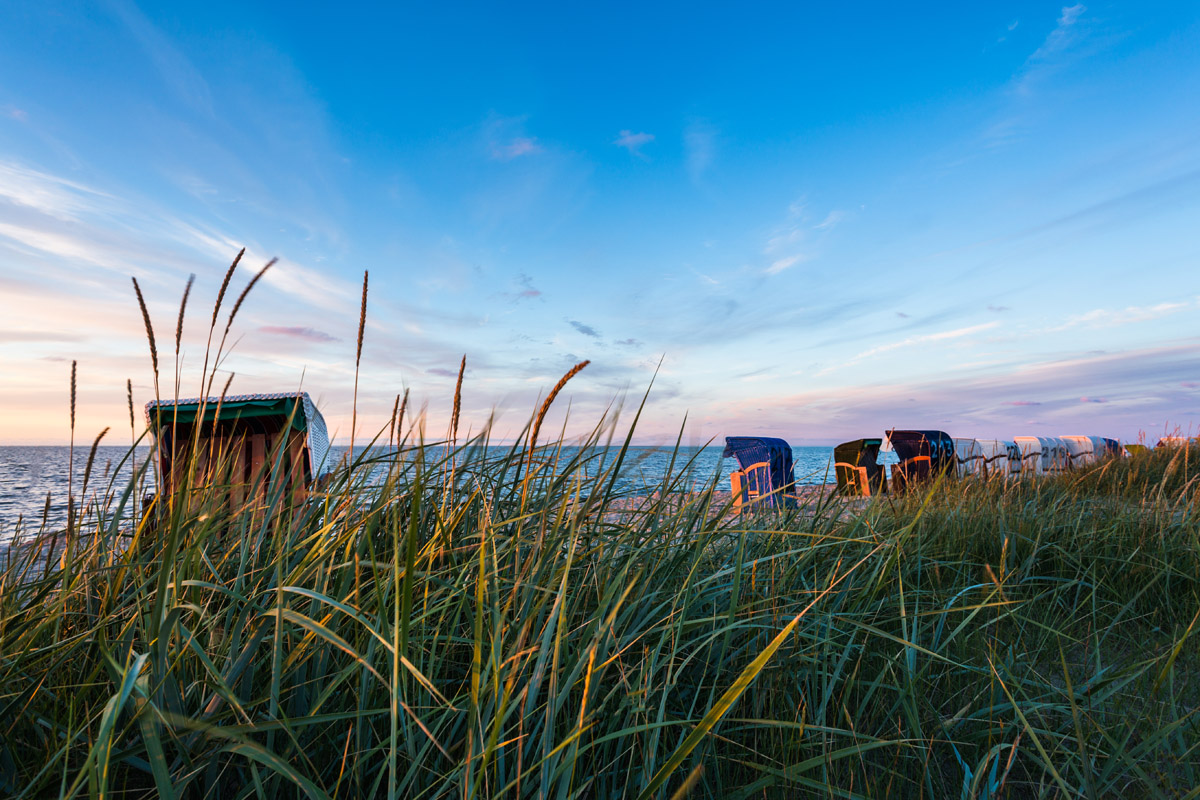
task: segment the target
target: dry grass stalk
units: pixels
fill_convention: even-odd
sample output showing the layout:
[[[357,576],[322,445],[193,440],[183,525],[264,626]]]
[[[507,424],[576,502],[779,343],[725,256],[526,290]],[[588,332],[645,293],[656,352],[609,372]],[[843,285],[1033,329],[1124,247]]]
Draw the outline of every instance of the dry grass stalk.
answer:
[[[362,291],[359,322],[356,346],[356,366],[360,363],[364,334],[368,292],[369,270],[365,270]]]
[[[213,370],[209,377],[206,391],[202,394],[207,395],[211,393],[212,384],[223,353],[225,343],[233,322],[241,306],[250,292],[256,284],[279,259],[271,258],[253,277],[238,297],[230,313],[217,350],[214,362]],[[207,368],[208,359],[206,355],[205,363]],[[234,267],[230,267],[231,274]],[[222,294],[224,289],[223,285]]]
[[[72,439],[75,427],[77,390],[77,361],[72,359],[70,382],[70,427],[72,434]]]
[[[352,420],[350,448],[348,457],[351,463],[353,462],[357,412],[357,391],[362,348],[364,336],[368,293],[369,271],[364,269],[364,275],[360,311],[360,315],[356,345],[355,375],[354,382],[352,410]]]
[[[215,327],[220,308],[232,277],[239,263],[245,252],[244,246],[239,252],[228,269],[221,284],[214,306],[210,328],[210,333]]]
[[[196,278],[195,274],[190,274],[181,301],[177,322],[175,341],[175,352],[177,359],[180,350],[182,330],[186,308],[190,293]]]
[[[461,391],[463,378],[465,370],[466,357],[464,353],[461,361],[456,384],[452,411],[451,428],[451,441],[456,443],[461,406]]]
[[[396,428],[396,424],[400,401],[400,395],[398,394],[395,399],[394,405],[389,424],[389,436],[388,443],[390,448],[393,443]]]
[[[532,459],[541,425],[550,407],[558,394],[571,379],[591,363],[589,359],[576,364],[561,378],[548,395],[540,408],[531,433],[529,449],[531,461]]]
[[[95,439],[91,447],[86,464],[83,482],[81,492],[81,497],[85,497],[96,454],[100,442],[110,429],[109,427],[105,427],[98,435]]]
[[[409,396],[409,389],[405,388],[395,423],[395,433],[397,446],[401,442],[403,431],[403,420],[408,402]]]
[[[233,274],[245,252],[244,246],[233,261],[225,274],[215,301],[206,344],[204,364],[201,373],[201,394],[204,395],[205,377],[208,373],[208,366],[212,337],[221,306]],[[208,385],[211,387],[211,380]]]
[[[271,258],[253,277],[238,297],[229,316],[224,334],[227,334],[241,306],[248,295],[256,284],[275,263],[277,263],[278,258]]]
[[[73,450],[76,421],[77,379],[77,361],[72,359],[70,382],[70,439],[68,473],[68,535],[72,528],[74,520],[73,493]]]
[[[131,428],[131,458],[132,474],[137,475],[137,465],[136,452],[134,448],[136,444],[136,429],[132,391],[132,384],[131,379],[127,379],[127,396],[130,426]],[[138,503],[137,492],[134,492],[131,497],[133,518],[137,519],[137,509]]]
[[[136,278],[131,278],[133,284],[144,323],[149,344],[154,375],[155,393],[156,401],[158,398],[159,374],[158,357],[154,333],[150,316],[141,290]]]

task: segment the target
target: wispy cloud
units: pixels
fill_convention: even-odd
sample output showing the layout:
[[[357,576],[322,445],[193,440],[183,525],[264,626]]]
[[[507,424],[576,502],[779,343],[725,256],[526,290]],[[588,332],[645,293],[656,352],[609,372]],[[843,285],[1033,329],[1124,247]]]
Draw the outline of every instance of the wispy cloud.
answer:
[[[536,153],[542,149],[535,138],[529,137],[517,137],[507,142],[496,143],[493,148],[493,157],[502,160],[509,160]]]
[[[796,265],[813,259],[816,255],[813,251],[818,243],[845,218],[845,213],[839,210],[830,210],[820,222],[812,223],[808,213],[808,206],[802,198],[789,204],[785,220],[771,231],[763,251],[771,260],[763,271],[767,275],[776,275]]]
[[[24,110],[20,108],[10,106],[4,109],[3,114],[5,116],[16,121],[24,123],[28,121],[28,113]]]
[[[594,338],[601,338],[601,334],[596,329],[591,326],[575,320],[568,320],[568,323],[578,332],[586,336]]]
[[[340,341],[339,338],[325,332],[310,327],[300,326],[260,326],[258,330],[263,333],[301,339],[313,342],[331,342]]]
[[[1074,5],[1063,7],[1054,27],[1039,47],[1028,57],[1023,68],[1016,78],[1014,89],[1018,95],[1029,95],[1037,84],[1068,61],[1082,39],[1080,20],[1087,8],[1081,4]]]
[[[166,86],[176,97],[191,109],[209,116],[213,115],[212,93],[208,84],[201,74],[178,47],[133,4],[124,0],[116,0],[110,6],[129,31],[148,57]]]
[[[804,255],[798,254],[781,258],[774,261],[766,268],[765,272],[769,275],[773,275],[778,274],[795,265],[807,259]]]
[[[836,441],[879,431],[891,425],[919,428],[928,424],[956,435],[1008,438],[1025,433],[1044,435],[1083,432],[1135,439],[1138,431],[1181,420],[1168,418],[1186,407],[1195,392],[1179,385],[1200,372],[1200,339],[1190,339],[1167,346],[1052,360],[1001,370],[979,370],[927,381],[850,387],[769,398],[754,404],[753,415],[739,404],[718,410],[717,416],[726,430],[777,419],[773,429],[782,434],[807,426]]]
[[[913,346],[958,339],[997,327],[1001,323],[995,321],[986,323],[924,335],[908,337],[902,340],[877,346],[861,352],[850,359],[834,367],[823,370],[823,374],[852,365],[881,354]]]
[[[1087,8],[1082,4],[1076,4],[1071,6],[1063,7],[1055,28],[1051,32],[1041,46],[1030,56],[1030,60],[1043,60],[1071,46],[1075,38],[1075,26]]]
[[[1083,314],[1070,317],[1064,324],[1052,329],[1056,331],[1078,326],[1106,328],[1155,320],[1176,314],[1195,305],[1190,302],[1164,302],[1151,306],[1130,306],[1123,309],[1094,309]]]
[[[704,176],[711,166],[715,157],[717,133],[716,129],[706,122],[699,121],[689,124],[684,133],[684,146],[686,158],[686,165],[689,176],[693,183],[700,183]]]
[[[824,230],[831,229],[837,225],[845,219],[845,212],[838,210],[831,210],[828,214],[821,222],[813,226],[815,230]]]
[[[543,292],[534,286],[531,276],[521,273],[516,280],[518,287],[516,291],[507,293],[513,303],[515,303],[525,300],[544,300]]]
[[[1008,306],[988,304],[987,310],[996,313],[1000,313],[1005,312],[1011,310]]]
[[[0,343],[37,342],[73,342],[82,341],[84,337],[77,334],[67,333],[59,331],[37,330],[0,330]]]
[[[490,159],[501,161],[509,161],[542,152],[543,148],[537,138],[526,133],[525,128],[526,117],[501,117],[493,115],[484,123],[484,137]]]
[[[646,161],[649,158],[642,152],[642,148],[654,140],[655,136],[652,134],[644,132],[634,132],[629,129],[623,129],[613,143],[617,146],[625,149],[631,154]]]
[[[74,220],[83,212],[96,211],[103,202],[111,202],[114,197],[84,184],[49,174],[11,162],[0,162],[0,199],[32,209],[59,220]]]

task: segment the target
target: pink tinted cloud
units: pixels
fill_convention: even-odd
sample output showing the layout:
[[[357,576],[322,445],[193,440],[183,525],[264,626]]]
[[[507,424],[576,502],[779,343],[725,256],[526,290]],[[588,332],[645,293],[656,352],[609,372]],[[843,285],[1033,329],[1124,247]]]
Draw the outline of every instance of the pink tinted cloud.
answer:
[[[296,338],[313,342],[330,342],[339,341],[339,339],[325,332],[310,327],[300,326],[262,326],[258,330],[263,333]]]
[[[644,159],[647,157],[642,153],[641,148],[655,139],[654,135],[646,132],[636,132],[626,129],[620,131],[619,136],[613,142],[616,146],[624,148],[631,154]]]
[[[1192,339],[1172,346],[1077,357],[998,371],[970,370],[952,378],[815,390],[752,403],[734,402],[714,408],[703,421],[729,433],[745,430],[797,439],[840,441],[877,432],[887,427],[934,428],[965,436],[1006,438],[1028,432],[1049,435],[1079,431],[1135,439],[1138,431],[1159,429],[1165,423],[1184,425],[1195,421],[1195,393],[1179,386],[1200,374],[1200,340]],[[1039,402],[1037,423],[1028,419],[1030,405]],[[1040,397],[1039,401],[1007,400],[1013,396]],[[1033,424],[1038,430],[1026,431]]]

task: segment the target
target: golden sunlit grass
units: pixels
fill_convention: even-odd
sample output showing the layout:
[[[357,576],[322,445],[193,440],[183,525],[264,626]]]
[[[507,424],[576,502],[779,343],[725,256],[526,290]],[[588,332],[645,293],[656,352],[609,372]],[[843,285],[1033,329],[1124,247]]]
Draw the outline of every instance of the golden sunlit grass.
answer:
[[[44,558],[50,530],[0,563],[0,794],[16,796],[327,797],[1195,797],[1200,780],[1200,530],[1195,450],[1155,451],[1039,482],[955,482],[854,507],[826,498],[791,515],[732,516],[710,490],[680,497],[696,478],[682,453],[659,485],[643,487],[635,504],[618,487],[634,425],[604,417],[576,450],[555,441],[530,454],[543,407],[517,446],[489,448],[487,428],[460,446],[420,441],[420,418],[396,433],[397,448],[366,446],[302,504],[272,484],[268,508],[231,505],[221,483],[159,501],[132,529],[121,519],[141,485],[107,485],[84,493],[63,560]],[[603,445],[621,430],[624,446]]]

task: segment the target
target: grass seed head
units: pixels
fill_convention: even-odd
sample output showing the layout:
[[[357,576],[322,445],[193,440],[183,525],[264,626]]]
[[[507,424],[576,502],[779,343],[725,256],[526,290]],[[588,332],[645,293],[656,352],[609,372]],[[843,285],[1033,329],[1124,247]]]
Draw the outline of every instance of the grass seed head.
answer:
[[[149,345],[156,383],[159,372],[157,351],[154,333],[150,316],[145,302],[144,297],[136,278],[131,278],[135,291],[145,328]]]

